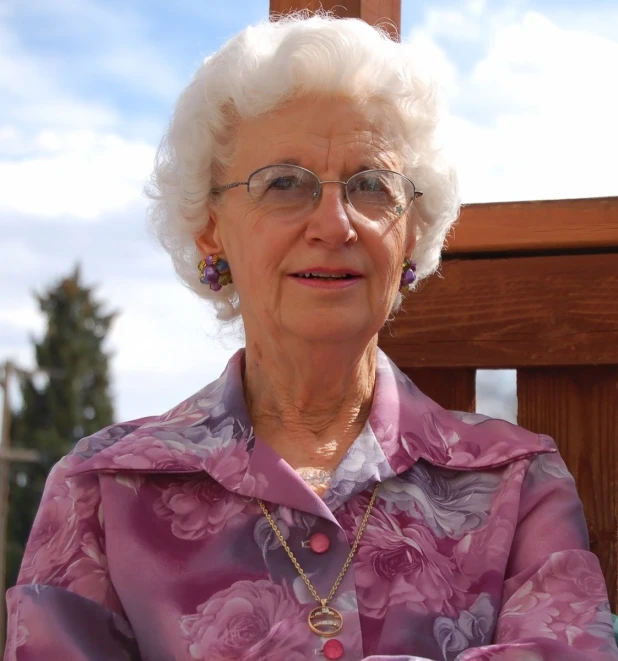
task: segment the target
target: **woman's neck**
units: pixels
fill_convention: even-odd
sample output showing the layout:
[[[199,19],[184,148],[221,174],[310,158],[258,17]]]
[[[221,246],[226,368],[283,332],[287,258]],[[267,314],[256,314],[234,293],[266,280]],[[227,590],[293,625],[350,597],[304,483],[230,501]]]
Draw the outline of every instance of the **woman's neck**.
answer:
[[[363,428],[369,415],[374,389],[377,339],[358,355],[343,349],[317,350],[296,353],[248,343],[245,355],[246,360],[244,379],[245,397],[255,434],[275,451],[295,469],[319,469],[331,472],[339,463],[349,447]]]

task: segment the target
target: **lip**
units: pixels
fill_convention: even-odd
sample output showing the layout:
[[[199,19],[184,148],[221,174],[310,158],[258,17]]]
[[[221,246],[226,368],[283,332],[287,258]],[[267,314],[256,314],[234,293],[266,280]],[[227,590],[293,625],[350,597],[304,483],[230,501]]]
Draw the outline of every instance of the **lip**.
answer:
[[[356,277],[348,279],[334,280],[329,280],[317,278],[313,279],[300,277],[290,276],[289,277],[302,286],[316,288],[326,290],[337,290],[352,287],[358,284],[363,279],[360,277]]]
[[[339,276],[340,275],[351,275],[355,277],[361,277],[363,274],[353,269],[337,268],[330,268],[317,266],[315,267],[310,267],[301,269],[289,275],[295,275],[301,273],[317,273],[322,274]]]
[[[303,286],[325,290],[335,290],[346,289],[354,286],[364,278],[361,273],[352,269],[342,269],[319,267],[310,267],[289,275],[294,281]],[[337,276],[344,275],[349,275],[354,277],[348,279],[334,280],[306,278],[298,276],[297,273],[311,273]]]

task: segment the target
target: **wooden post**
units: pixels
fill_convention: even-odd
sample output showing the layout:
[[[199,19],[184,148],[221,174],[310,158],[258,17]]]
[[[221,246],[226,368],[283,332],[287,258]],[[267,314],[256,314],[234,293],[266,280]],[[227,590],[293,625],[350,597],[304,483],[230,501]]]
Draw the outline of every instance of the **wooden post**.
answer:
[[[585,365],[519,369],[517,375],[518,423],[533,431],[548,434],[554,438],[565,461],[576,481],[583,504],[589,532],[591,550],[598,556],[605,575],[611,608],[618,609],[618,443],[618,365]]]
[[[322,9],[331,12],[340,18],[359,18],[372,25],[379,25],[385,29],[393,39],[399,40],[401,28],[401,0],[270,0],[270,15],[275,19],[279,15],[306,9],[312,12]]]
[[[9,508],[10,484],[10,466],[12,461],[29,462],[38,461],[38,453],[31,450],[19,448],[11,449],[11,429],[12,413],[10,403],[10,390],[12,379],[15,373],[15,367],[8,359],[5,363],[2,378],[3,401],[2,412],[2,423],[0,439],[0,651],[4,651],[5,633],[5,602],[7,537]]]
[[[7,545],[6,541],[8,526],[8,516],[10,485],[10,460],[1,458],[0,463],[0,650],[4,650],[5,626],[5,619],[6,551]],[[4,367],[2,385],[3,393],[2,430],[0,442],[0,449],[3,453],[8,451],[10,446],[11,412],[9,390],[13,369],[12,363],[7,360]]]

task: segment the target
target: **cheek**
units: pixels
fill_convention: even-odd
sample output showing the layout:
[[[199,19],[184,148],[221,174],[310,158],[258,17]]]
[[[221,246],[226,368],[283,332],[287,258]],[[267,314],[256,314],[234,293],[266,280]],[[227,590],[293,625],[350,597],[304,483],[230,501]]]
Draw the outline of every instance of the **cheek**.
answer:
[[[252,299],[254,305],[258,305],[259,300],[269,305],[273,304],[273,300],[279,297],[284,280],[284,267],[286,256],[290,254],[291,248],[291,240],[285,232],[270,231],[264,223],[250,226],[246,231],[238,230],[238,235],[234,237],[230,258],[233,258],[232,269],[240,294]]]
[[[261,217],[257,217],[241,208],[236,210],[230,209],[223,225],[221,234],[226,253],[234,270],[242,277],[241,272],[252,279],[257,277],[268,260],[272,241],[268,233],[268,223]]]
[[[406,226],[402,224],[392,228],[391,231],[383,233],[380,237],[373,237],[371,243],[373,247],[371,251],[372,257],[378,277],[382,287],[387,287],[396,280],[398,281],[400,275],[406,248]]]

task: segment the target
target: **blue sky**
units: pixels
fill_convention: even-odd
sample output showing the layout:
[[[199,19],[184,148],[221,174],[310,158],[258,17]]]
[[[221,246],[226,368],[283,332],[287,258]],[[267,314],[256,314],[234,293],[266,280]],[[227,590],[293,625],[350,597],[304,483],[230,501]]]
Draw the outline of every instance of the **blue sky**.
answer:
[[[28,337],[43,330],[30,292],[45,287],[81,261],[86,281],[98,287],[99,296],[121,312],[110,339],[117,418],[124,419],[162,412],[217,376],[239,341],[219,338],[209,310],[177,283],[167,258],[146,234],[143,184],[151,168],[154,151],[178,96],[203,58],[245,25],[266,17],[269,3],[263,0],[207,1],[187,0],[0,0],[0,341],[0,360],[9,357],[28,367],[33,361]],[[458,165],[465,202],[586,197],[618,195],[616,156],[618,152],[618,4],[612,2],[505,1],[429,2],[403,0],[402,37],[414,45],[417,58],[441,81],[450,110],[443,130],[444,143]],[[483,377],[482,409],[505,414],[504,403],[513,393],[512,376]]]

